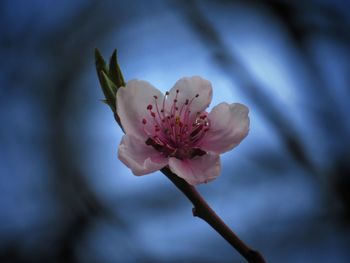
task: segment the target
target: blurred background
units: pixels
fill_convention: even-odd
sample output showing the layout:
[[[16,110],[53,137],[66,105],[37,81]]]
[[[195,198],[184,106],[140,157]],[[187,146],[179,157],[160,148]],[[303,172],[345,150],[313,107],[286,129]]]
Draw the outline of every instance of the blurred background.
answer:
[[[222,101],[243,103],[249,106],[251,122],[250,134],[235,150],[222,156],[222,175],[212,183],[197,187],[213,208],[241,238],[254,248],[260,250],[269,263],[329,262],[336,263],[349,263],[350,251],[350,16],[348,2],[339,0],[306,0],[177,1],[173,0],[127,1],[85,1],[5,0],[0,2],[0,194],[0,262],[57,262],[106,263],[153,262],[177,263],[246,262],[202,220],[192,217],[190,202],[160,172],[137,178],[117,159],[117,150],[122,134],[107,106],[100,102],[103,96],[95,73],[93,51],[97,46],[108,60],[114,48],[118,48],[120,65],[127,80],[137,78],[149,81],[163,91],[169,89],[179,77],[199,75],[211,81],[215,90],[212,106]]]

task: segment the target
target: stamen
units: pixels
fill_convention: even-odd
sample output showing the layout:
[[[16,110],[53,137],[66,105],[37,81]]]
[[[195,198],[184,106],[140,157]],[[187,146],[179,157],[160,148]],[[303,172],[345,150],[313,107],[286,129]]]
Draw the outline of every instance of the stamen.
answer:
[[[164,115],[165,109],[165,102],[166,98],[169,94],[168,90],[167,92],[166,90],[165,95],[163,98],[161,111],[160,111],[162,114],[162,119],[166,118],[165,117],[165,113]]]
[[[184,103],[181,107],[181,108],[179,112],[179,115],[181,118],[183,110],[185,108],[185,104]]]
[[[157,101],[157,96],[154,96],[156,101],[155,102],[156,109],[158,116],[159,120],[161,120],[163,120],[164,114],[160,115],[162,114],[160,113]],[[161,123],[161,127],[163,128],[162,123],[164,122],[162,121]],[[158,125],[158,121],[156,121],[157,123]],[[163,111],[164,113],[164,110]]]
[[[198,135],[198,133],[202,130],[203,126],[204,125],[200,125],[197,127],[191,132],[190,137],[193,138],[197,135]]]
[[[172,107],[171,108],[170,113],[173,114],[177,111],[176,103],[179,101],[177,100],[179,91],[177,88],[176,93],[175,98],[174,98]]]
[[[189,110],[185,112],[184,121],[184,123],[188,123],[188,119],[191,112],[190,110]]]
[[[196,156],[206,154],[205,152],[200,149],[199,145],[210,127],[210,122],[209,124],[207,113],[203,112],[195,112],[195,114],[191,114],[191,106],[194,100],[200,96],[196,94],[191,98],[180,100],[178,99],[179,89],[177,89],[174,97],[169,101],[170,92],[166,91],[162,99],[162,104],[158,105],[158,95],[153,95],[154,100],[152,104],[147,105],[147,109],[153,118],[154,119],[142,119],[143,129],[146,135],[151,139],[147,142],[157,150],[166,156],[172,156],[181,159],[185,159],[192,158]],[[145,124],[152,123],[152,127]]]

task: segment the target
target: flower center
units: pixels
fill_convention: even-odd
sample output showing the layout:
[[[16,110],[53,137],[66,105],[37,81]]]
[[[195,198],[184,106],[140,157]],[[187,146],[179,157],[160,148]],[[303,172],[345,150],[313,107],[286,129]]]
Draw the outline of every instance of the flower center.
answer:
[[[205,152],[199,148],[200,143],[211,126],[206,112],[198,112],[192,114],[191,109],[191,105],[194,105],[195,101],[199,96],[197,93],[193,98],[188,98],[179,103],[178,98],[179,90],[176,90],[176,94],[175,97],[171,103],[166,103],[169,99],[169,92],[166,92],[161,103],[158,103],[158,97],[154,94],[154,107],[150,103],[146,109],[152,118],[147,118],[153,122],[149,124],[146,119],[142,119],[143,129],[149,138],[146,142],[147,145],[151,145],[157,150],[161,152],[168,157],[175,157],[179,159],[188,159],[205,154]]]

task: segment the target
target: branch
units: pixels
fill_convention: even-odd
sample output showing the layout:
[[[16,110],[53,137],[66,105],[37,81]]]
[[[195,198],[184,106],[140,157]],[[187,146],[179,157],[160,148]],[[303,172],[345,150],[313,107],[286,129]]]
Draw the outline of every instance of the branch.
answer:
[[[234,248],[250,263],[267,263],[262,256],[258,251],[253,250],[249,247],[227,226],[222,220],[211,208],[198,192],[194,186],[190,185],[184,180],[179,177],[175,174],[171,172],[169,168],[165,167],[160,171],[171,180],[174,184],[191,202],[195,206],[192,210],[194,216],[198,217],[205,221],[213,228]]]

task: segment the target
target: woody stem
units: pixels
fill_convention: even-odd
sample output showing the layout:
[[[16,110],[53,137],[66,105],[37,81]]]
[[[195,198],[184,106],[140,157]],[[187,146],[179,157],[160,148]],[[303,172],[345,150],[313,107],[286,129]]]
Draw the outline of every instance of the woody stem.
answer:
[[[202,197],[195,187],[190,185],[184,180],[177,176],[176,174],[172,173],[168,167],[166,167],[161,170],[163,174],[167,176],[174,184],[191,202],[194,206],[193,210],[193,216],[199,217],[205,221],[213,228],[234,248],[250,263],[267,263],[259,252],[254,250],[249,247],[232,231],[212,209]]]

